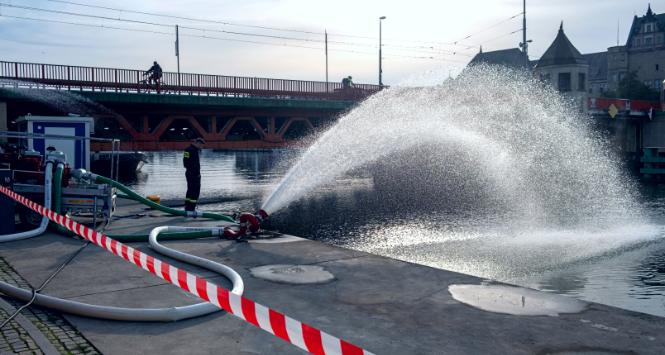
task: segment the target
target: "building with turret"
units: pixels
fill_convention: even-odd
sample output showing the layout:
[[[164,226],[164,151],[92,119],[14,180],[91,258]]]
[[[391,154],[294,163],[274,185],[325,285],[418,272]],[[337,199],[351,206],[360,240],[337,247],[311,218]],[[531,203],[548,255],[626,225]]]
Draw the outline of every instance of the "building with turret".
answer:
[[[538,61],[533,69],[535,75],[545,82],[549,82],[560,92],[566,97],[574,102],[582,111],[586,111],[587,107],[589,67],[589,63],[585,57],[578,51],[565,34],[563,28],[562,22],[555,39]]]
[[[617,90],[620,81],[630,72],[635,72],[638,80],[655,91],[662,91],[665,78],[665,14],[655,14],[649,4],[645,16],[634,17],[625,45],[609,47],[605,52],[582,54],[577,50],[565,34],[562,26],[551,45],[539,60],[529,62],[530,68],[540,77],[548,80],[560,91],[577,100],[582,98],[582,88],[590,97],[601,97],[604,92]],[[524,68],[524,55],[521,50],[515,48],[486,52],[480,51],[471,61],[469,65],[484,63],[503,65],[516,68]]]

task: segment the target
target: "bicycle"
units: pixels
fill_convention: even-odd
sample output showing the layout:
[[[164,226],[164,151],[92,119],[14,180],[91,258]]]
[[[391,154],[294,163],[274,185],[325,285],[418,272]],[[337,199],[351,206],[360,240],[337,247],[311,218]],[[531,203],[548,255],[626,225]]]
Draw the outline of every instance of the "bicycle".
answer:
[[[151,90],[155,90],[159,95],[160,91],[161,83],[161,78],[156,77],[151,74],[144,73],[143,75],[144,79],[139,81],[140,87],[139,85],[139,90],[143,91],[148,92]]]

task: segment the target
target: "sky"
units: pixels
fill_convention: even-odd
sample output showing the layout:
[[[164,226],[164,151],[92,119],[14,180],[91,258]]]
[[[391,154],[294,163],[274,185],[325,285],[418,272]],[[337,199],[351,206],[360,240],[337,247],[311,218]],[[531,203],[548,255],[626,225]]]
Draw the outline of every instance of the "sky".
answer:
[[[156,59],[166,71],[176,71],[177,64],[174,47],[176,23],[180,26],[180,72],[325,81],[324,31],[328,32],[328,69],[330,82],[351,74],[355,83],[378,83],[379,23],[382,28],[383,83],[389,85],[408,83],[426,77],[441,79],[459,73],[482,45],[484,51],[517,47],[522,38],[522,0],[412,0],[408,1],[346,0],[325,1],[317,0],[201,0],[187,1],[157,0],[0,0],[0,60],[135,69],[147,69]],[[583,53],[599,52],[617,44],[617,29],[620,44],[624,44],[634,15],[644,16],[649,2],[640,0],[527,0],[526,9],[530,59],[538,59],[555,38],[561,21],[570,40]],[[665,12],[665,0],[651,1],[652,10],[657,13]],[[154,16],[150,14],[184,17],[191,19]],[[80,4],[114,8],[101,9]],[[78,25],[44,21],[74,22]],[[65,12],[59,13],[40,11],[36,9]]]

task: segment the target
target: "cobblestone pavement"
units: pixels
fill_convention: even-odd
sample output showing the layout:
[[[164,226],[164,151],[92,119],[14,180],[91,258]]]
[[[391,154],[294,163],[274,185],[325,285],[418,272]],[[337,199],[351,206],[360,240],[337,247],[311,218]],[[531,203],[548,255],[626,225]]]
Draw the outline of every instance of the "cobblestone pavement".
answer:
[[[66,320],[58,313],[40,307],[32,306],[19,313],[35,326],[60,354],[101,354],[98,350],[88,341]],[[44,353],[27,331],[14,319],[0,331],[0,354],[40,354]],[[24,288],[30,288],[30,285],[0,256],[0,280]],[[1,297],[15,308],[20,307],[23,303],[7,297]],[[0,307],[0,322],[4,321],[9,315]]]

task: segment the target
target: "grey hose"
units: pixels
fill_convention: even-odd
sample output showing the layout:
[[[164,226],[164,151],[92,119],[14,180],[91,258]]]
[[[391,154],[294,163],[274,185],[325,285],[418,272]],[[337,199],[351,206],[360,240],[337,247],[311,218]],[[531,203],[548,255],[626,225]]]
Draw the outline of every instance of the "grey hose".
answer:
[[[48,217],[44,216],[41,221],[39,227],[31,230],[12,234],[0,235],[0,242],[9,242],[19,240],[26,239],[40,235],[45,231],[49,223]],[[51,209],[52,189],[52,182],[53,168],[52,170],[53,161],[50,160],[46,162],[45,171],[44,196],[44,206]]]
[[[59,311],[82,316],[113,320],[151,322],[167,322],[183,320],[208,314],[221,310],[216,305],[206,302],[186,306],[162,308],[129,308],[95,305],[69,300],[41,294],[36,294],[34,304]],[[150,233],[150,246],[157,251],[178,260],[193,264],[221,274],[230,279],[233,285],[231,292],[241,296],[244,288],[242,279],[239,274],[229,267],[212,261],[187,254],[164,247],[157,242],[157,236],[162,231],[192,229],[205,230],[205,228],[165,227],[157,227]],[[30,300],[33,296],[32,292],[0,281],[0,291],[9,296],[25,301]],[[219,228],[209,228],[215,232]]]
[[[244,291],[244,284],[242,278],[236,271],[229,267],[209,260],[168,248],[158,243],[157,238],[160,233],[165,232],[209,231],[213,234],[221,235],[224,229],[215,227],[211,228],[168,226],[155,227],[150,233],[149,240],[150,247],[159,253],[181,261],[207,269],[223,275],[232,281],[233,287],[232,292],[238,295],[242,295]]]

